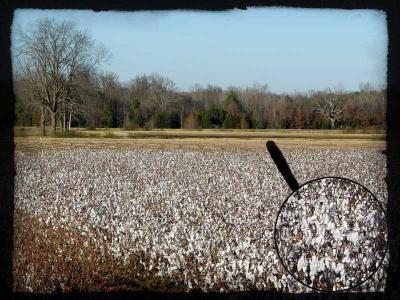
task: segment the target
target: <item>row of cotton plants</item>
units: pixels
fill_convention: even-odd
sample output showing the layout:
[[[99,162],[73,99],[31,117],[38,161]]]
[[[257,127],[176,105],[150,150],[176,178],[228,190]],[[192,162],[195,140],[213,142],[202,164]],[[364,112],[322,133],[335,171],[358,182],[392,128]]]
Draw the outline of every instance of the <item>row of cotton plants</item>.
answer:
[[[15,204],[16,208],[56,231],[66,230],[78,233],[83,245],[100,245],[96,255],[111,254],[115,260],[127,266],[132,258],[144,253],[147,260],[142,262],[142,270],[153,272],[162,278],[182,283],[187,291],[197,289],[209,291],[276,290],[291,292],[313,291],[296,281],[283,267],[274,248],[274,223],[280,206],[291,192],[267,152],[184,150],[139,149],[109,150],[77,149],[76,150],[44,151],[37,153],[16,153]],[[283,151],[299,183],[322,176],[340,176],[350,178],[362,184],[372,191],[384,205],[387,197],[386,185],[384,179],[386,175],[386,157],[378,150],[338,149],[292,149]],[[359,289],[374,291],[384,289],[386,260],[382,267]],[[33,254],[27,261],[26,275],[33,279],[29,272],[29,260],[36,260]],[[61,279],[69,274],[48,274]]]

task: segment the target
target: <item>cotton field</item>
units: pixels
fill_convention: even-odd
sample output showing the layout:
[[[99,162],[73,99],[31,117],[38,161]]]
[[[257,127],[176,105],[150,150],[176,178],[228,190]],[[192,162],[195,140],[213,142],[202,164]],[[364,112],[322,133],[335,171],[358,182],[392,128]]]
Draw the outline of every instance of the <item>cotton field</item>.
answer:
[[[274,247],[274,225],[279,208],[291,192],[267,152],[190,150],[130,149],[110,150],[77,149],[53,151],[48,150],[37,153],[16,152],[15,205],[17,210],[35,218],[38,222],[59,232],[68,231],[78,235],[80,243],[75,246],[77,253],[93,244],[93,256],[111,255],[113,259],[127,266],[132,258],[146,256],[141,263],[143,269],[174,282],[182,282],[186,291],[197,289],[204,291],[276,290],[287,292],[309,292],[314,291],[294,279],[282,265]],[[384,206],[387,198],[385,178],[386,174],[386,157],[379,150],[343,149],[288,149],[283,152],[299,183],[320,177],[331,176],[346,177],[358,182],[370,190]],[[383,264],[372,277],[356,290],[383,291],[386,277],[385,269],[388,259],[387,254]],[[24,278],[22,290],[37,291],[32,284],[36,279],[28,264],[36,257],[32,256],[19,264],[24,266]],[[52,274],[50,270],[48,276],[62,282],[67,274]],[[59,249],[57,255],[64,256],[63,249]]]

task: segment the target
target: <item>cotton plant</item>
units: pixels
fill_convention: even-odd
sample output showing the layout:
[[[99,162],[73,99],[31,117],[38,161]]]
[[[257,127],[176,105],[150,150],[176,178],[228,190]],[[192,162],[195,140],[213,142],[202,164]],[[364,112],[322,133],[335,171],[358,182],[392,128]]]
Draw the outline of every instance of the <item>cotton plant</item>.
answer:
[[[205,291],[279,290],[289,292],[308,292],[313,291],[297,281],[283,266],[274,247],[274,224],[279,208],[290,192],[267,153],[235,150],[228,151],[135,149],[115,150],[82,149],[49,151],[28,154],[16,153],[15,206],[55,229],[64,228],[79,233],[86,244],[94,242],[101,244],[100,253],[110,253],[117,260],[129,265],[129,256],[143,253],[149,259],[141,261],[145,269],[164,277],[184,282],[187,290],[198,289]],[[385,181],[386,172],[385,157],[378,150],[326,149],[291,149],[284,152],[300,182],[328,175],[348,177],[365,185],[385,204],[387,197]],[[349,202],[332,204],[326,201],[309,217],[310,211],[305,211],[301,221],[294,218],[299,211],[295,204],[288,210],[287,227],[282,228],[282,235],[291,236],[290,227],[297,230],[288,244],[292,247],[285,255],[297,269],[310,276],[311,280],[316,279],[326,263],[339,274],[337,286],[348,283],[346,268],[350,254],[345,250],[335,249],[344,256],[342,262],[330,261],[329,257],[322,260],[316,251],[311,257],[296,252],[295,242],[306,241],[307,246],[323,245],[323,240],[316,241],[313,234],[301,229],[305,218],[317,236],[327,231],[331,232],[333,237],[339,239],[345,234],[341,228],[331,228],[332,220],[336,220],[335,212],[345,209]],[[360,289],[366,291],[381,291],[384,287],[387,256],[385,261],[369,282]],[[349,241],[357,240],[364,246],[366,256],[359,259],[374,259],[373,246],[359,236],[349,236]],[[365,213],[359,226],[370,226],[379,220],[377,215]],[[355,207],[356,211],[363,213],[363,207]],[[329,216],[320,219],[318,213]],[[370,231],[374,235],[380,232]]]

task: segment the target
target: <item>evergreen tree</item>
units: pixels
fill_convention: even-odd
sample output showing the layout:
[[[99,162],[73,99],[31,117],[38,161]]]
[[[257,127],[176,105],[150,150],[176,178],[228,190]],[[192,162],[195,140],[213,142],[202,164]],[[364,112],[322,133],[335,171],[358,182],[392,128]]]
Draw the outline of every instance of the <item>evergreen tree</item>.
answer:
[[[230,90],[226,98],[226,109],[227,113],[225,118],[223,124],[222,123],[223,128],[240,128],[240,113],[242,109],[238,96],[234,91]]]
[[[211,127],[211,120],[209,111],[208,110],[206,111],[201,111],[203,112],[199,113],[200,121],[201,128],[206,129]]]
[[[144,125],[144,121],[145,121],[141,112],[139,108],[140,106],[140,102],[137,100],[135,99],[131,101],[130,108],[130,115],[131,125],[134,127],[141,127]]]
[[[108,101],[104,104],[103,115],[103,126],[107,128],[109,128],[113,127],[113,113],[112,106],[110,101]]]
[[[226,99],[227,105],[234,104],[239,105],[240,103],[238,95],[232,90],[230,90],[228,94]]]
[[[226,112],[222,107],[214,106],[213,106],[209,109],[210,121],[212,126],[218,128],[220,128],[222,125],[225,118]]]
[[[249,117],[245,114],[242,114],[240,120],[240,128],[243,129],[249,129],[250,127],[250,121],[251,121]]]
[[[240,126],[240,118],[231,114],[228,113],[222,125],[224,127],[222,128],[232,129],[239,128]]]

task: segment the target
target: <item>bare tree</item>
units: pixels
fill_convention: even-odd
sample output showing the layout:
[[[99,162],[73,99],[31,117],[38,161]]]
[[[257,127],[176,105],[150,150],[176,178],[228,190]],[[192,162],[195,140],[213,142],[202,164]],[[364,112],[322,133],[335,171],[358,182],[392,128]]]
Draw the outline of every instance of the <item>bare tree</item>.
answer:
[[[202,105],[206,110],[213,106],[217,105],[218,104],[224,100],[223,93],[222,89],[220,87],[210,84],[206,86],[208,87],[203,87],[199,84],[195,84],[192,88],[191,91],[192,97],[193,95],[194,100],[202,104]]]
[[[18,60],[17,66],[19,72],[30,78],[31,83],[36,97],[41,104],[43,115],[47,109],[51,115],[52,124],[54,133],[56,132],[57,124],[57,113],[62,110],[70,114],[74,101],[72,97],[73,90],[77,85],[77,72],[88,72],[93,71],[96,66],[110,58],[107,50],[103,47],[96,47],[93,40],[89,36],[88,32],[83,32],[76,29],[74,23],[65,21],[61,22],[57,22],[53,19],[46,18],[38,21],[31,31],[24,32],[20,28],[17,32],[17,46],[16,53]],[[45,122],[42,122],[42,135],[44,132]]]
[[[244,106],[246,110],[251,116],[256,123],[255,126],[262,126],[262,121],[264,118],[265,110],[267,102],[268,86],[266,85],[262,85],[254,83],[252,87],[249,87],[242,91],[241,96]]]
[[[60,104],[60,108],[59,112],[60,118],[61,130],[69,131],[71,127],[72,118],[78,121],[78,117],[85,114],[85,105],[87,104],[84,100],[87,95],[92,83],[91,80],[91,75],[88,70],[80,69],[76,69],[71,75],[66,85],[65,94]]]
[[[118,76],[116,73],[110,72],[105,72],[99,76],[100,81],[99,82],[101,91],[105,94],[106,97],[110,96],[116,90],[118,86]]]
[[[29,90],[31,94],[31,99],[36,103],[40,104],[41,117],[40,119],[41,135],[44,136],[46,135],[46,119],[45,115],[47,110],[46,95],[40,85],[40,78],[36,73],[32,71],[28,64],[21,68],[23,72],[24,76],[21,76],[21,80],[26,82]]]
[[[176,87],[174,81],[166,77],[163,77],[157,74],[151,74],[149,80],[150,78],[150,83],[151,91],[153,99],[156,103],[161,112],[164,112],[168,103],[172,101],[174,97]]]
[[[331,128],[335,128],[338,120],[340,119],[343,113],[344,109],[343,93],[339,87],[336,91],[332,91],[329,87],[323,95],[322,94],[322,99],[316,104],[315,109],[318,113],[331,122]]]

